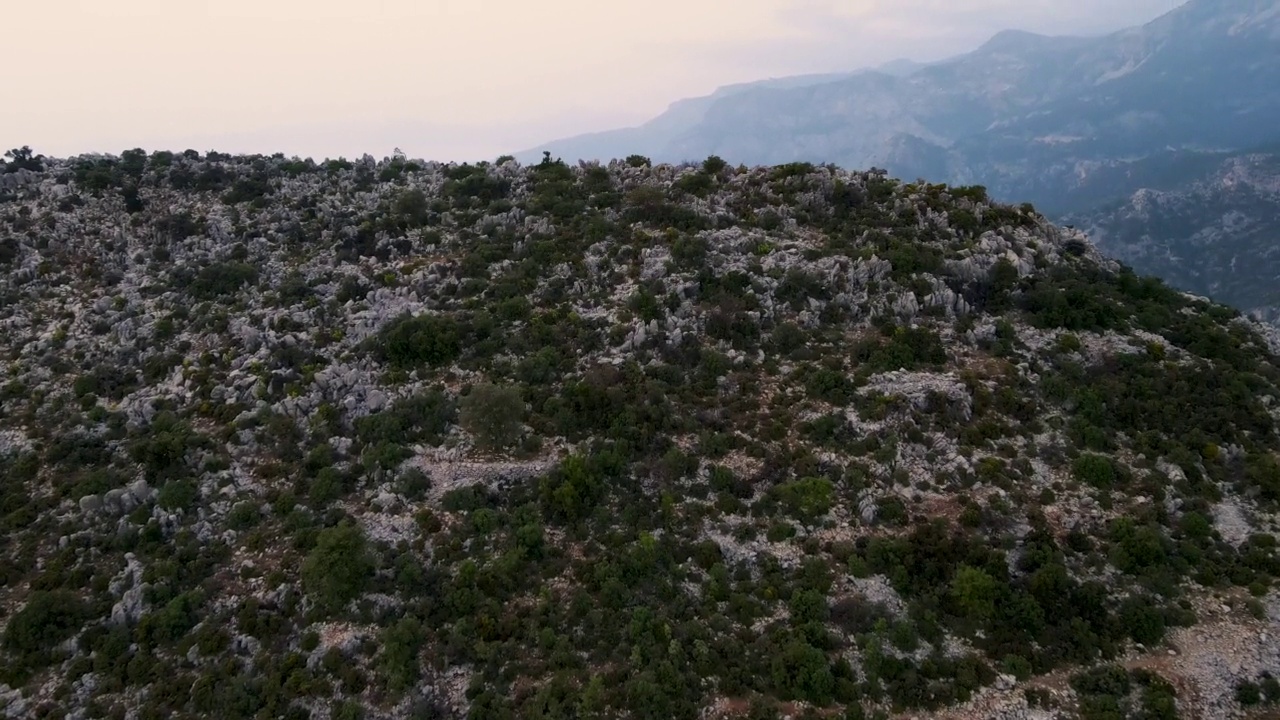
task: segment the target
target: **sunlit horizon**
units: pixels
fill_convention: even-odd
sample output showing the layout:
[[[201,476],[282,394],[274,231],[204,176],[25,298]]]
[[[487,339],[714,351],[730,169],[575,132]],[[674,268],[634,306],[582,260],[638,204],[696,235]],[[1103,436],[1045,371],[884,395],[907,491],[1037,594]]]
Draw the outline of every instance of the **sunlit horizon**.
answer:
[[[798,74],[850,71],[900,58],[929,62],[972,49],[999,30],[1013,28],[1058,34],[1095,34],[1144,22],[1180,4],[1182,0],[1134,0],[1128,3],[991,0],[961,2],[858,0],[839,4],[817,0],[760,0],[594,4],[581,0],[556,0],[534,6],[509,0],[481,2],[389,0],[361,4],[339,0],[231,0],[177,4],[163,0],[49,0],[6,9],[14,31],[0,48],[0,64],[29,69],[6,82],[11,111],[0,118],[0,141],[56,156],[141,149],[188,149],[324,157],[390,154],[397,146],[412,156],[438,160],[489,159],[557,137],[640,124],[681,98],[704,95],[723,85]]]

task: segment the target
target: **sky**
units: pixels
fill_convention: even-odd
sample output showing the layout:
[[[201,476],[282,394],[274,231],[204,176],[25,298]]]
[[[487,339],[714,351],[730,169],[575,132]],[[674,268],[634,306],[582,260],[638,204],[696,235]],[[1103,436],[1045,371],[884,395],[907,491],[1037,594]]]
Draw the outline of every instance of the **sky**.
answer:
[[[1013,28],[1051,34],[1100,34],[1151,20],[1184,0],[587,0],[0,0],[8,31],[0,41],[0,144],[60,156],[135,148],[270,153],[315,157],[388,156],[398,147],[411,156],[442,160],[487,160],[559,137],[642,123],[679,98],[705,95],[721,85],[804,73],[848,71],[902,57],[926,62],[973,49],[999,30]]]

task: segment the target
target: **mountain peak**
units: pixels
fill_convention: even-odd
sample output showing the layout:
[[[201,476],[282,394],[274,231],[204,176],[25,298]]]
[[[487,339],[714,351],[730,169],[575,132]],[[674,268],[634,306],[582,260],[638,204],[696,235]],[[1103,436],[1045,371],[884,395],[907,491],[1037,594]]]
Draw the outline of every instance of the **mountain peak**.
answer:
[[[1273,38],[1280,39],[1276,32],[1280,30],[1280,0],[1192,0],[1152,22],[1148,27],[1180,28],[1184,30],[1193,29],[1236,36],[1260,30],[1271,30]]]
[[[1023,49],[1031,46],[1035,43],[1051,39],[1049,36],[1042,35],[1028,31],[1013,29],[1007,29],[997,33],[981,47],[980,51],[988,50],[1003,51],[1014,49]]]
[[[1049,49],[1078,44],[1086,39],[1072,36],[1050,36],[1023,30],[1010,29],[999,32],[975,51],[974,55],[1007,54],[1027,54]]]

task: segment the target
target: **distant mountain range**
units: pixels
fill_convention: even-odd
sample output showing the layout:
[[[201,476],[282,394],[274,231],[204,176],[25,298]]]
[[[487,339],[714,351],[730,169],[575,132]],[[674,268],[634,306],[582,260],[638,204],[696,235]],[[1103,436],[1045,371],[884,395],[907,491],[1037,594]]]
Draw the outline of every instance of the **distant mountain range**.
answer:
[[[1126,198],[1066,219],[1087,231],[1101,250],[1145,272],[1160,276],[1173,285],[1194,290],[1273,322],[1280,322],[1280,201],[1280,146],[1255,151],[1179,158],[1182,162],[1138,163],[1134,165],[1164,172],[1166,180],[1138,190]]]
[[[642,126],[554,141],[517,155],[522,161],[541,158],[543,150],[567,159],[624,157],[635,152],[663,162],[693,161],[715,154],[733,163],[766,164],[806,161],[853,167],[880,167],[901,178],[985,185],[996,198],[1031,202],[1051,216],[1096,219],[1102,245],[1143,272],[1158,272],[1190,290],[1232,301],[1249,310],[1275,300],[1229,289],[1230,267],[1205,269],[1199,247],[1236,232],[1241,224],[1215,224],[1228,211],[1249,214],[1247,239],[1234,238],[1231,252],[1213,252],[1209,263],[1224,257],[1269,259],[1275,206],[1252,190],[1238,198],[1230,185],[1209,191],[1230,157],[1251,167],[1267,166],[1280,141],[1280,0],[1194,0],[1145,25],[1098,37],[1048,37],[1020,31],[1003,31],[973,52],[930,65],[899,62],[855,73],[784,78],[723,88],[706,97],[683,100]],[[1116,222],[1118,210],[1145,188],[1166,199],[1189,191],[1195,208],[1198,242],[1158,262],[1133,222]],[[1280,286],[1279,258],[1263,273]],[[1173,271],[1190,263],[1196,270]]]

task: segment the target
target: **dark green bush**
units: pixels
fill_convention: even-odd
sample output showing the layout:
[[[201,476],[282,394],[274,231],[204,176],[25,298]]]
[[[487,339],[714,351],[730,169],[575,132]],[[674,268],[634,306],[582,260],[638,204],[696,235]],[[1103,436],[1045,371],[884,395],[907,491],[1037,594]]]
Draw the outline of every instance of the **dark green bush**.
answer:
[[[190,510],[194,505],[199,493],[199,488],[195,481],[189,478],[169,480],[160,488],[157,498],[157,502],[160,507],[170,510]]]
[[[74,635],[88,618],[89,610],[85,602],[71,592],[58,590],[49,592],[39,591],[32,594],[25,603],[7,622],[3,639],[4,649],[20,655],[47,655],[58,644]]]
[[[1094,454],[1083,454],[1073,462],[1073,475],[1077,480],[1093,487],[1106,490],[1112,488],[1120,478],[1121,474],[1117,468],[1114,460],[1108,457]]]
[[[363,593],[374,568],[365,546],[365,538],[360,529],[352,525],[345,524],[320,531],[315,547],[302,564],[301,575],[303,587],[319,608],[330,613],[335,612]]]
[[[423,366],[437,366],[454,361],[461,351],[461,340],[459,327],[456,321],[451,318],[433,315],[404,315],[390,323],[380,331],[375,342],[379,358],[397,368],[410,369]]]
[[[249,263],[232,261],[210,265],[202,268],[185,288],[196,298],[203,300],[216,300],[234,294],[245,286],[256,282],[258,275],[258,269]]]
[[[382,648],[378,662],[380,670],[384,673],[387,688],[394,693],[401,693],[415,686],[420,678],[420,664],[417,656],[425,640],[425,631],[420,621],[413,617],[405,617],[383,631],[380,639]]]
[[[518,388],[512,387],[502,387],[487,383],[477,385],[460,401],[459,421],[476,439],[481,449],[496,450],[511,446],[519,439],[525,410],[524,400]]]

